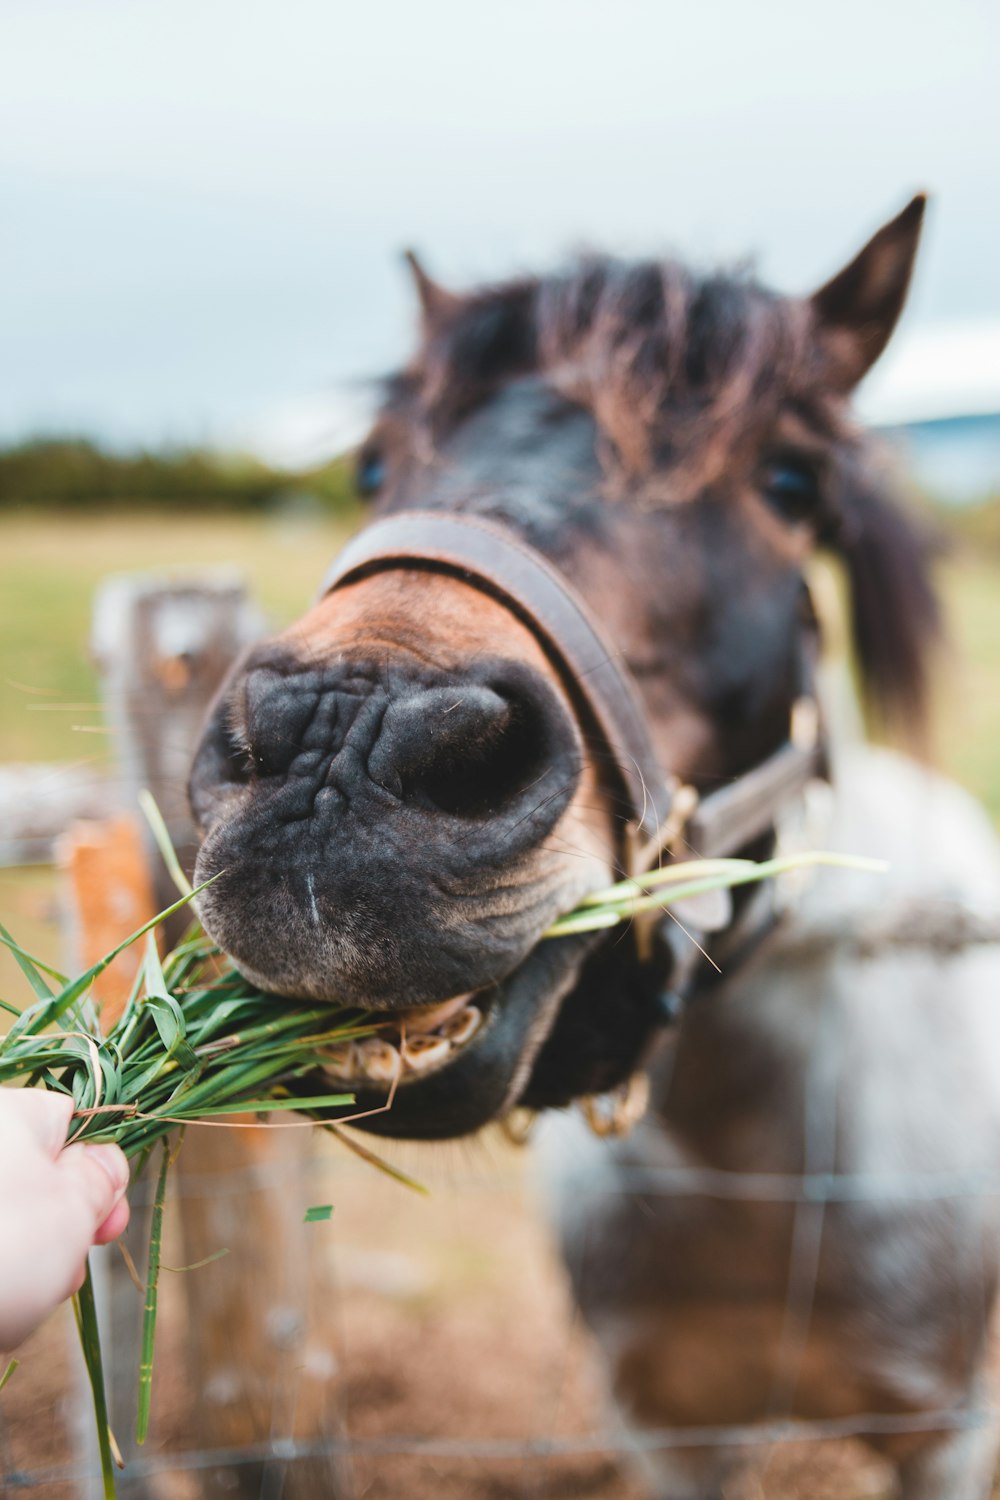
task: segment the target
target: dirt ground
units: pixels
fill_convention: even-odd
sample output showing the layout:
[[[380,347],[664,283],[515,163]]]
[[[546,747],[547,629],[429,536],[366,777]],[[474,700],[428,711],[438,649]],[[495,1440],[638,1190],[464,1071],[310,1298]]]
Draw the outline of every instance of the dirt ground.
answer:
[[[429,1183],[430,1197],[419,1197],[348,1156],[333,1142],[307,1172],[287,1168],[290,1146],[260,1187],[195,1172],[183,1186],[214,1215],[207,1234],[227,1233],[229,1256],[180,1276],[163,1274],[151,1437],[143,1456],[158,1470],[148,1492],[158,1500],[195,1500],[226,1493],[293,1498],[326,1494],[345,1500],[641,1500],[642,1492],[610,1453],[588,1439],[607,1430],[597,1363],[584,1331],[575,1320],[521,1155],[497,1144],[441,1148],[430,1158],[406,1149],[395,1159]],[[70,1318],[58,1316],[22,1352],[22,1364],[0,1399],[0,1453],[8,1494],[75,1500],[88,1460],[78,1434],[91,1432],[92,1417],[79,1395],[80,1365]],[[228,1393],[230,1419],[255,1425],[257,1440],[332,1435],[356,1449],[326,1480],[293,1473],[282,1463],[254,1473],[249,1490],[237,1490],[234,1468],[188,1469],[199,1448],[199,1413],[219,1387],[221,1364],[235,1350],[239,1388]],[[769,1454],[766,1473],[731,1488],[731,1500],[889,1500],[892,1490],[883,1467],[859,1447],[802,1444]],[[247,1327],[271,1295],[273,1268],[256,1281],[250,1263],[263,1215],[274,1212],[276,1200],[292,1269],[264,1309],[271,1338],[293,1347],[274,1386],[261,1387],[246,1342]],[[198,1281],[199,1329],[231,1305],[225,1349],[199,1344],[181,1304]],[[180,1225],[187,1211],[176,1200],[169,1207],[166,1263],[183,1265]],[[332,1200],[334,1214],[327,1223],[301,1225],[305,1206]],[[306,1390],[310,1374],[323,1395],[317,1403]],[[584,1451],[558,1452],[576,1437]],[[300,1318],[289,1317],[290,1288]],[[437,1452],[412,1451],[430,1439]]]

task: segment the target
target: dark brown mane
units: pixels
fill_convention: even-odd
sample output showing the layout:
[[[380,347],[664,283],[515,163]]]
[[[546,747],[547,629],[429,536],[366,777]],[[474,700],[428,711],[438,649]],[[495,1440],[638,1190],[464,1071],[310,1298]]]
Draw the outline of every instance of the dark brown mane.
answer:
[[[744,273],[698,277],[674,260],[628,262],[590,256],[561,274],[488,288],[456,300],[430,330],[405,382],[434,431],[445,430],[506,380],[532,371],[543,375],[563,394],[591,411],[603,440],[602,458],[610,481],[635,483],[670,473],[670,493],[678,498],[695,485],[710,483],[723,463],[748,435],[770,425],[790,395],[824,431],[831,420],[807,305],[775,296]]]
[[[851,633],[866,703],[881,727],[901,732],[923,756],[930,752],[928,729],[935,666],[945,638],[941,607],[932,574],[933,560],[942,550],[942,538],[935,528],[906,513],[895,500],[889,479],[863,444],[843,456],[839,474],[840,488],[831,543],[846,567],[851,601]]]
[[[544,281],[539,288],[537,321],[543,366],[558,386],[590,409],[610,448],[610,461],[630,483],[650,473],[669,474],[671,492],[680,498],[693,486],[709,485],[749,434],[770,426],[791,391],[805,401],[812,394],[814,354],[805,307],[773,296],[746,275],[696,277],[675,262],[622,263],[606,260],[584,263],[572,276]]]

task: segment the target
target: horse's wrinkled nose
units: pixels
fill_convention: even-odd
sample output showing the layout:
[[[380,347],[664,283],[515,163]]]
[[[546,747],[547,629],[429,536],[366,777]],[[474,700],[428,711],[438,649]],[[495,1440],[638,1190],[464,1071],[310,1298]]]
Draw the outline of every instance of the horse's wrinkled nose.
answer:
[[[566,715],[545,684],[530,673],[521,672],[488,681],[415,689],[390,702],[368,764],[369,777],[406,803],[430,807],[452,816],[485,819],[515,812],[538,790],[543,795],[576,779],[576,739]]]

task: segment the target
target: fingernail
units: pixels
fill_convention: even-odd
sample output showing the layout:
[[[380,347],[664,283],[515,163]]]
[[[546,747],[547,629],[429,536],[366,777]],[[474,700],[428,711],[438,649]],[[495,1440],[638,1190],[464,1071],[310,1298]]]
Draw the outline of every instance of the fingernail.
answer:
[[[115,1191],[115,1202],[119,1201],[128,1185],[129,1177],[128,1161],[119,1147],[108,1144],[88,1144],[83,1147],[89,1158],[95,1161],[108,1176]]]

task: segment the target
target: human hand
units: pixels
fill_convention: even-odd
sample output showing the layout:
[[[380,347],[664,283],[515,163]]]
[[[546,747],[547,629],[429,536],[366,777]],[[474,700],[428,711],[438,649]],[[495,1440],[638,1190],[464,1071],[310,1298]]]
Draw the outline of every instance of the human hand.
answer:
[[[125,1195],[129,1174],[127,1159],[115,1144],[65,1144],[74,1105],[68,1096],[38,1089],[4,1087],[0,1089],[0,1350],[10,1350],[27,1337],[59,1303],[77,1292],[84,1278],[86,1256],[91,1246],[116,1238],[128,1224],[129,1208]]]

